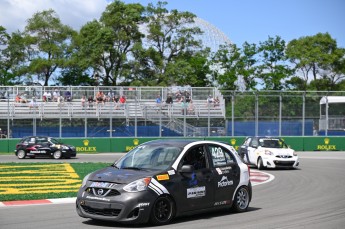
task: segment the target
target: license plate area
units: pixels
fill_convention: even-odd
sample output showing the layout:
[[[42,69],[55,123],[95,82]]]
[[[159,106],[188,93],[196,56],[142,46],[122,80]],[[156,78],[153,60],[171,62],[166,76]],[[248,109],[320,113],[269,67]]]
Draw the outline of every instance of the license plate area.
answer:
[[[86,201],[85,204],[85,206],[92,207],[90,208],[97,209],[110,209],[111,205],[110,203],[103,203],[91,201]]]

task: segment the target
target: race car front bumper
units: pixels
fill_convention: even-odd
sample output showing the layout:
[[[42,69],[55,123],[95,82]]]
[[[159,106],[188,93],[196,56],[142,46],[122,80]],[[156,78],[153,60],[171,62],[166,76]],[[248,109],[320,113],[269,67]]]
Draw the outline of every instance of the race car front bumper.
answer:
[[[125,192],[119,195],[110,197],[97,197],[88,195],[86,192],[82,193],[79,193],[76,202],[76,211],[81,217],[94,219],[108,221],[114,221],[124,223],[144,223],[148,222],[152,206],[155,200],[156,196],[150,193],[148,195],[147,191],[131,193]]]
[[[263,158],[263,165],[268,168],[296,168],[299,166],[299,162],[298,157],[286,158],[281,158],[269,157],[265,157],[267,158]]]

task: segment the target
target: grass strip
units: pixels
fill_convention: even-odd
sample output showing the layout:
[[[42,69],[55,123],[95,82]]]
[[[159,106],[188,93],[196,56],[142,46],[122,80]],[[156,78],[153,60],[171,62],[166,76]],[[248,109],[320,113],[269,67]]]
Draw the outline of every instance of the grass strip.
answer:
[[[44,199],[59,198],[76,197],[79,188],[84,177],[91,172],[110,165],[110,163],[0,163],[0,201],[25,200],[31,200]]]

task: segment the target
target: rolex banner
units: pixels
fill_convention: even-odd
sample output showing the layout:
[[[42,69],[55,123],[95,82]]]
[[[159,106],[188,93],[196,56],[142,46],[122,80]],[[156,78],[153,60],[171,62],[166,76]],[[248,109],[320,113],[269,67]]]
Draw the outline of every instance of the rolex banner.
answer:
[[[75,146],[78,153],[86,153],[109,152],[127,152],[139,145],[145,142],[160,138],[144,138],[140,137],[136,138],[132,137],[126,138],[61,138],[62,142]],[[345,136],[329,136],[297,137],[283,136],[282,139],[293,149],[297,151],[345,151]],[[213,140],[227,143],[233,146],[237,150],[246,138],[244,137],[207,137],[205,138],[192,138],[196,140]],[[0,139],[0,153],[13,153],[16,146],[20,139]],[[162,139],[168,139],[167,137]]]

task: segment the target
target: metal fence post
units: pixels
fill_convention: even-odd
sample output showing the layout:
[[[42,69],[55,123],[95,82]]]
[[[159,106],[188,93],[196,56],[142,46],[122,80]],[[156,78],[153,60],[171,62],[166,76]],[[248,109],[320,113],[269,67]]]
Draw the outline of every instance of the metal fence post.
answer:
[[[259,94],[255,93],[255,135],[258,136],[259,128],[258,129],[259,116],[258,118],[259,114],[259,107],[258,103],[259,103],[258,99],[258,95]]]

